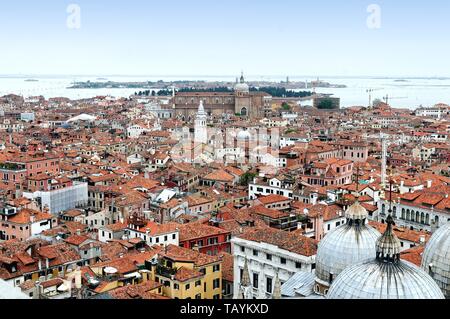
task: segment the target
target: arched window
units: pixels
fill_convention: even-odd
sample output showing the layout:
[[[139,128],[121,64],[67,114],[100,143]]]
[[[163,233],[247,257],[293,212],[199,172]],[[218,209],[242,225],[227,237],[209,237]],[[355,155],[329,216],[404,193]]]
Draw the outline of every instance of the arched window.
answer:
[[[409,222],[410,218],[410,211],[409,208],[406,212],[406,220],[408,220]]]
[[[411,214],[411,221],[415,221],[415,213],[412,209]]]
[[[405,219],[406,212],[404,208],[402,208],[401,219]]]
[[[427,212],[425,222],[428,226],[430,223],[430,217],[428,213]]]
[[[393,217],[397,217],[397,208],[395,205],[393,208]]]
[[[382,214],[385,214],[385,208],[386,208],[384,203],[383,205],[382,203]]]
[[[241,116],[247,116],[248,110],[247,112],[247,108],[243,107],[241,110]]]
[[[416,215],[415,221],[418,223],[420,223],[420,211],[419,213],[417,210]]]
[[[424,224],[425,222],[425,215],[422,211],[421,216],[421,223]]]
[[[435,216],[435,222],[436,226],[439,226],[439,216]]]

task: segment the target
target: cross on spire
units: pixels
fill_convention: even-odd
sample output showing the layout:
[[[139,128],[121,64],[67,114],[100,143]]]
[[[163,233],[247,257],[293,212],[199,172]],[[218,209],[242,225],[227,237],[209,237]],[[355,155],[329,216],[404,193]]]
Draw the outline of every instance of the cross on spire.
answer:
[[[392,167],[390,167],[389,172],[389,211],[388,209],[389,216],[391,215],[393,211],[392,208],[392,192],[393,180]]]
[[[355,195],[357,202],[360,196],[359,195],[359,169],[360,169],[358,164],[356,164],[356,168],[357,168],[355,180],[356,182],[356,195]]]

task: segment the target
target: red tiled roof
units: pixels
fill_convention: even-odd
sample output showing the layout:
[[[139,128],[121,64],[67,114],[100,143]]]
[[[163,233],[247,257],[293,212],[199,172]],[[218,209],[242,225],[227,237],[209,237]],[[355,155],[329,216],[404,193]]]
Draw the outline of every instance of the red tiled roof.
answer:
[[[261,242],[270,244],[278,247],[285,250],[305,256],[314,256],[317,252],[318,241],[295,233],[290,233],[280,230],[276,230],[272,228],[266,228],[264,229],[258,229],[249,231],[243,235],[237,236],[239,238],[251,241]]]
[[[188,241],[212,236],[225,235],[231,233],[227,231],[217,227],[207,225],[197,222],[190,222],[192,223],[182,224],[178,225],[180,233],[179,232],[180,239],[179,237],[180,242]]]

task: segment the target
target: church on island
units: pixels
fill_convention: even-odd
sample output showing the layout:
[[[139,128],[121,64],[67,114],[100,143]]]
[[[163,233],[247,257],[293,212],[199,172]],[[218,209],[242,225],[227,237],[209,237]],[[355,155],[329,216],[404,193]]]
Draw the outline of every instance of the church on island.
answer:
[[[208,116],[221,117],[225,114],[242,116],[242,118],[255,119],[267,117],[271,110],[272,96],[264,92],[251,92],[249,86],[245,81],[243,73],[239,81],[235,86],[233,92],[176,92],[174,99],[174,106],[175,116],[187,121],[194,119],[196,115],[200,101],[203,101],[205,111]]]

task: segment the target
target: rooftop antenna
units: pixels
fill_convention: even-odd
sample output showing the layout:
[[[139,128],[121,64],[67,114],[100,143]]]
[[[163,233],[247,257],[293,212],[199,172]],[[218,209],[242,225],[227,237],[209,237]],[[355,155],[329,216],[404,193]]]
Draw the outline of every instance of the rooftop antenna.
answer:
[[[392,169],[390,169],[389,178],[389,208],[388,213],[391,217],[393,211],[392,208],[392,181],[393,183],[392,176]]]

